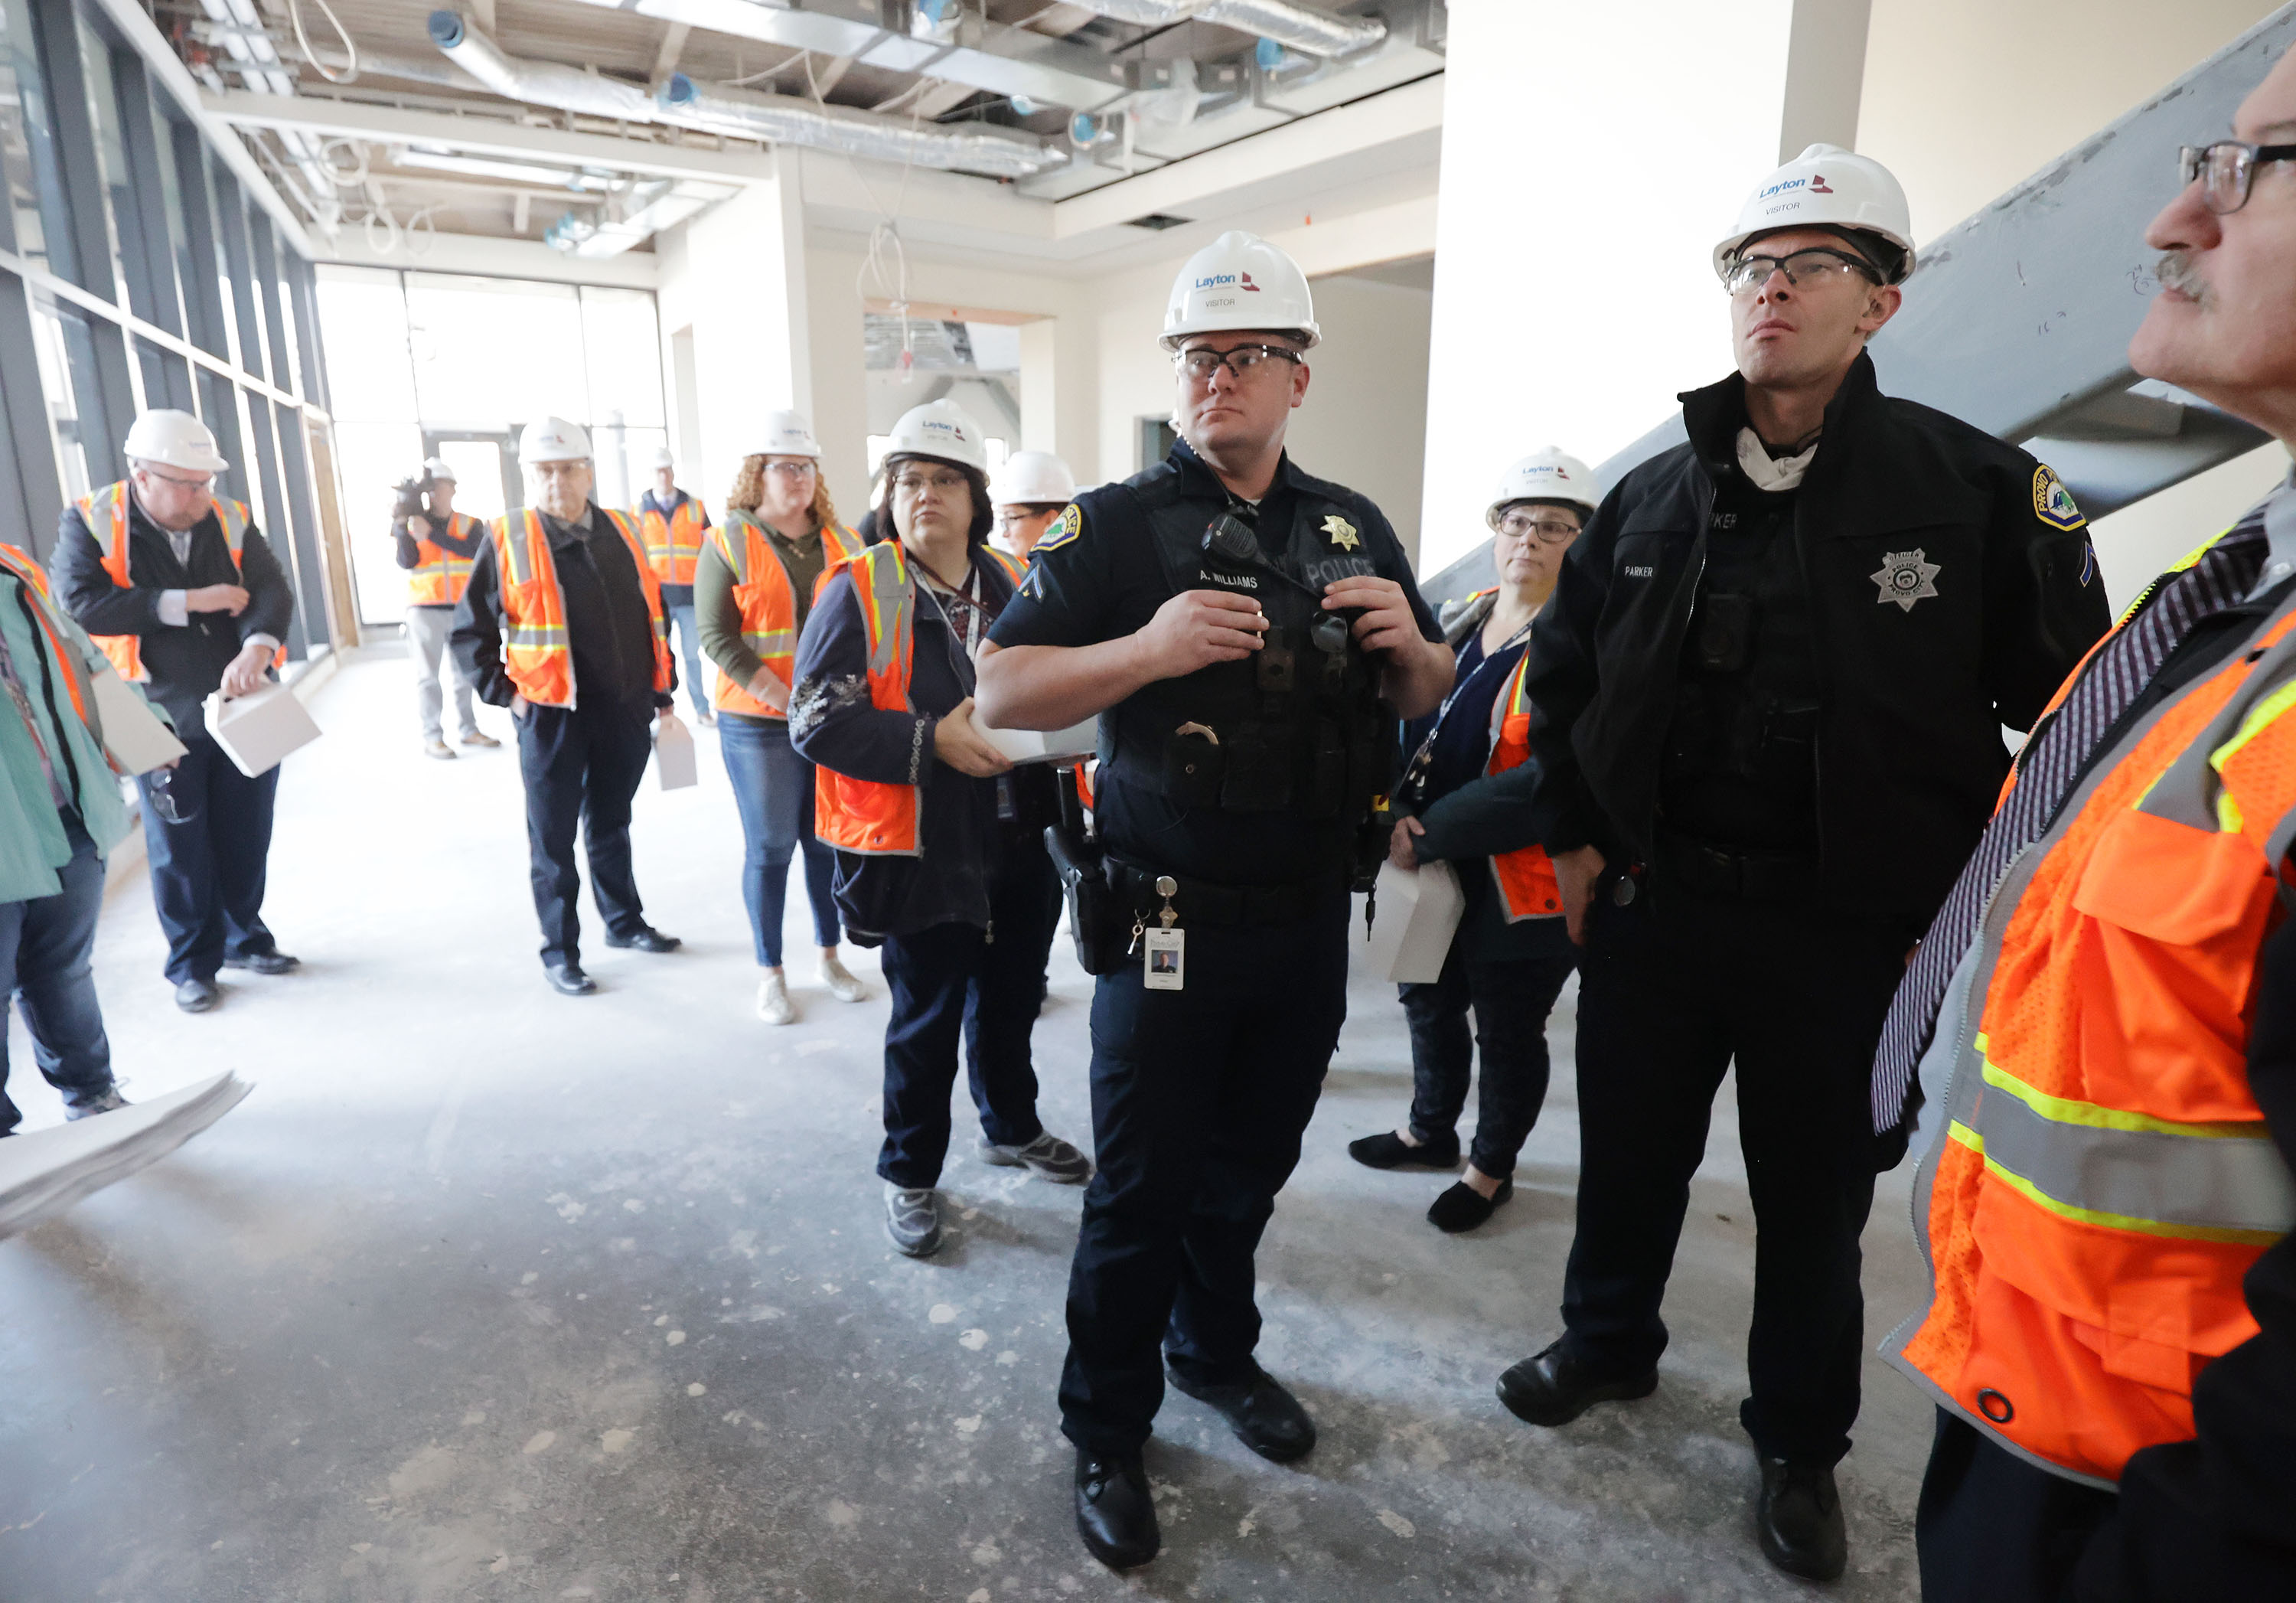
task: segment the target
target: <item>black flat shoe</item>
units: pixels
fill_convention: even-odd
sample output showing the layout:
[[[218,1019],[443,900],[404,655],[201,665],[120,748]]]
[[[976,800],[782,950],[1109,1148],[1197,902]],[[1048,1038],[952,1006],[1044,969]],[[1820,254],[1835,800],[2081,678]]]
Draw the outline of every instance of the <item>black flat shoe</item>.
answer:
[[[569,964],[561,966],[545,966],[545,975],[549,984],[562,994],[579,997],[594,994],[598,989],[595,983],[578,965]]]
[[[1762,1551],[1775,1566],[1790,1574],[1814,1581],[1829,1582],[1840,1577],[1847,1566],[1846,1527],[1831,1467],[1764,1457],[1760,1461],[1761,1487],[1757,1514],[1758,1533]]]
[[[1600,1379],[1564,1354],[1560,1339],[1544,1351],[1511,1367],[1499,1378],[1496,1395],[1513,1414],[1532,1424],[1554,1427],[1571,1421],[1597,1402],[1640,1399],[1653,1393],[1658,1383],[1655,1368],[1636,1377],[1611,1380]]]
[[[1228,1385],[1202,1385],[1191,1382],[1168,1365],[1168,1374],[1172,1385],[1181,1392],[1210,1405],[1224,1417],[1239,1440],[1260,1456],[1276,1463],[1288,1463],[1305,1456],[1316,1443],[1316,1428],[1294,1395],[1255,1365],[1251,1380]]]
[[[1464,1181],[1454,1183],[1437,1197],[1427,1213],[1428,1221],[1444,1232],[1455,1234],[1471,1230],[1487,1222],[1498,1206],[1510,1199],[1513,1189],[1511,1180],[1503,1180],[1495,1196],[1488,1200]]]
[[[246,970],[266,975],[281,975],[291,972],[299,966],[299,958],[275,950],[248,954],[237,957],[226,956],[222,961],[222,966],[227,969]]]
[[[1161,1543],[1151,1492],[1139,1454],[1101,1455],[1078,1448],[1074,1477],[1074,1505],[1078,1533],[1089,1551],[1104,1565],[1119,1571],[1144,1565],[1156,1557]]]
[[[221,1000],[219,989],[211,979],[190,979],[178,983],[175,990],[175,1000],[179,1008],[188,1013],[203,1013],[215,1007]]]
[[[615,949],[634,949],[654,954],[665,954],[677,950],[683,943],[678,938],[671,937],[650,926],[642,926],[636,933],[627,936],[619,936],[610,933],[605,937],[605,944]]]
[[[1414,1147],[1391,1130],[1357,1139],[1349,1144],[1348,1152],[1356,1161],[1376,1169],[1388,1170],[1404,1166],[1422,1166],[1432,1169],[1448,1169],[1457,1164],[1461,1154],[1456,1134],[1446,1143],[1428,1143]]]

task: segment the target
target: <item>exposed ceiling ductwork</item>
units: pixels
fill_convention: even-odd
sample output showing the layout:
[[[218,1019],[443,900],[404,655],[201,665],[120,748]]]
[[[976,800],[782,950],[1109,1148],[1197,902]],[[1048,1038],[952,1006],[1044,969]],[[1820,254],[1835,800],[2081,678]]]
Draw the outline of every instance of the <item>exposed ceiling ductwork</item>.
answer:
[[[627,122],[656,123],[835,151],[844,153],[1001,177],[1022,177],[1066,163],[1068,152],[1035,136],[976,125],[960,127],[906,120],[788,97],[698,85],[683,74],[672,74],[656,95],[636,86],[562,64],[511,56],[454,11],[432,12],[428,25],[431,38],[448,60],[493,93],[512,100]]]
[[[1387,24],[1376,17],[1344,17],[1286,0],[1077,0],[1094,12],[1120,21],[1148,26],[1168,26],[1197,20],[1260,37],[1285,48],[1317,57],[1340,58],[1375,47],[1388,37]]]
[[[690,127],[941,169],[1018,178],[1066,164],[1068,151],[1035,136],[981,125],[916,124],[794,98],[702,85],[678,72],[667,79],[655,96],[666,119]]]

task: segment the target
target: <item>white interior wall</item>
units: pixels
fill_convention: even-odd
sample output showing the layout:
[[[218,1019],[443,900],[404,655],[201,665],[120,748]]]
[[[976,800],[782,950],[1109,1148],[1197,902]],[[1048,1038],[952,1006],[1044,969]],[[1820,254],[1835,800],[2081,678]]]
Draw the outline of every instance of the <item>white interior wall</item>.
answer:
[[[1776,163],[1792,12],[1791,0],[1746,0],[1723,7],[1695,0],[1630,0],[1603,6],[1532,6],[1517,0],[1451,0],[1427,418],[1421,571],[1436,570],[1483,538],[1480,514],[1489,483],[1510,459],[1550,441],[1596,463],[1662,422],[1678,390],[1720,377],[1731,366],[1726,302],[1708,261],[1751,185]]]
[[[1310,393],[1291,423],[1287,447],[1300,467],[1318,476],[1342,481],[1382,507],[1414,561],[1419,543],[1427,391],[1427,355],[1433,296],[1424,290],[1340,275],[1317,279],[1311,287],[1324,341],[1311,356]]]

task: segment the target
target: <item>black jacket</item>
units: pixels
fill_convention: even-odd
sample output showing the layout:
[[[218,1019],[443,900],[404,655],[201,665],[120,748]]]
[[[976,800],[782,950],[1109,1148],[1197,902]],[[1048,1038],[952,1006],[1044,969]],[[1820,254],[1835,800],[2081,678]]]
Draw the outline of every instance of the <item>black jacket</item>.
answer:
[[[1826,410],[1821,441],[1797,497],[1794,539],[1807,588],[1821,687],[1816,752],[1822,895],[1827,907],[1902,926],[1910,941],[1926,927],[1991,813],[2009,763],[1999,728],[2026,728],[2111,619],[2085,525],[2050,473],[2029,455],[1943,413],[1879,393],[1871,358],[1861,355]],[[1660,771],[1675,704],[1678,662],[1702,566],[1717,481],[1736,473],[1735,436],[1746,421],[1743,378],[1682,394],[1689,441],[1636,468],[1606,498],[1564,563],[1554,601],[1538,614],[1529,649],[1533,751],[1542,772],[1533,802],[1539,837],[1552,853],[1595,843],[1614,862],[1647,860],[1655,834]],[[1933,565],[1933,595],[1892,605],[1882,582],[1909,558]]]
[[[923,787],[917,857],[838,853],[834,893],[846,926],[862,945],[953,922],[988,928],[992,890],[1005,875],[1043,868],[1042,833],[1056,810],[1050,769],[1032,764],[995,779],[967,777],[936,758],[933,736],[939,722],[975,690],[975,668],[924,586],[918,580],[908,711],[876,709],[866,688],[867,638],[850,568],[833,575],[816,599],[799,642],[788,722],[797,754],[823,769],[869,782]],[[981,598],[994,613],[1012,599],[1013,586],[1002,568],[976,549],[975,566],[982,576]],[[829,808],[826,781],[817,785],[817,810]]]
[[[235,568],[219,525],[211,513],[194,527],[188,562],[178,563],[167,534],[150,520],[130,490],[128,588],[117,587],[102,564],[102,552],[76,506],[66,506],[49,566],[65,610],[93,636],[138,635],[150,698],[166,709],[179,736],[187,742],[205,734],[201,703],[219,687],[224,671],[252,635],[261,634],[284,643],[293,615],[292,588],[265,539],[250,522],[242,543],[242,565]],[[249,605],[236,617],[222,612],[192,612],[180,629],[160,622],[158,611],[161,593],[221,584],[240,585],[249,592]]]
[[[637,709],[673,707],[674,696],[653,689],[652,621],[636,562],[604,513],[593,503],[580,524],[569,524],[545,515],[545,522],[565,609],[577,701],[611,702]],[[505,627],[495,540],[489,537],[478,541],[469,583],[456,611],[448,643],[469,681],[489,704],[510,707],[519,693],[502,662],[502,641]]]

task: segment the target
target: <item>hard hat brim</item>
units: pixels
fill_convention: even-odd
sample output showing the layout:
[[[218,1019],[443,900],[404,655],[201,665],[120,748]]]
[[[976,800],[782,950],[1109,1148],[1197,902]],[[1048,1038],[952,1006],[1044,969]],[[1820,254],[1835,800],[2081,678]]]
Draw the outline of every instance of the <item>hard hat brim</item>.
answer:
[[[1187,340],[1205,334],[1226,334],[1259,333],[1292,340],[1300,343],[1302,351],[1311,350],[1321,343],[1319,325],[1312,323],[1280,327],[1271,327],[1257,324],[1228,325],[1214,324],[1168,331],[1160,337],[1159,346],[1167,352],[1177,352]]]
[[[1808,231],[1827,233],[1844,238],[1853,232],[1868,233],[1894,245],[1901,255],[1896,272],[1884,274],[1883,284],[1900,286],[1910,277],[1916,265],[1915,248],[1910,242],[1896,230],[1876,226],[1811,221],[1783,224],[1734,234],[1715,246],[1711,261],[1718,278],[1726,278],[1729,262],[1754,241],[1779,233]],[[1880,263],[1869,263],[1878,272],[1885,272]]]

